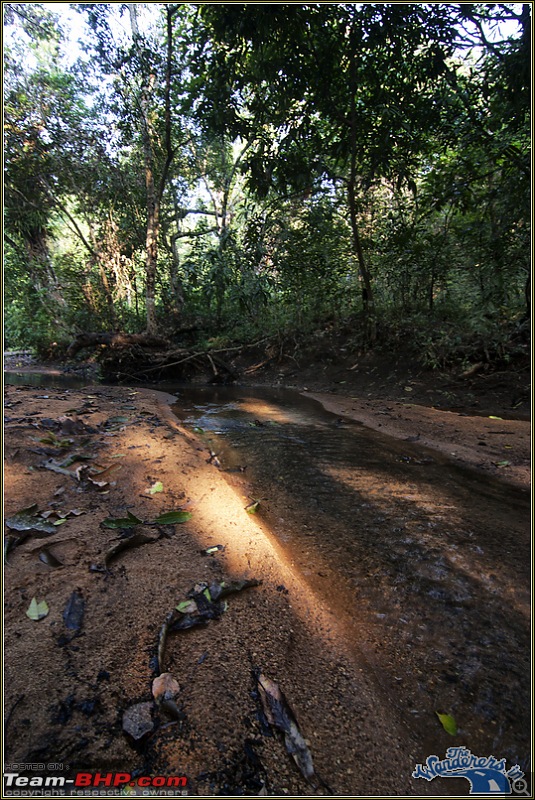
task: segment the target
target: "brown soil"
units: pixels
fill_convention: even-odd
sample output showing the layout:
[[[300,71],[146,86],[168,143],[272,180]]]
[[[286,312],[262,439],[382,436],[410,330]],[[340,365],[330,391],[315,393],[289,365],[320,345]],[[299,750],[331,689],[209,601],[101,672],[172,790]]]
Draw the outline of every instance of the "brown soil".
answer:
[[[11,764],[63,764],[63,776],[73,777],[78,771],[187,776],[189,793],[201,796],[229,794],[404,796],[466,794],[467,782],[438,779],[430,783],[410,777],[414,765],[454,744],[468,744],[476,754],[526,758],[528,730],[523,745],[514,722],[474,716],[469,742],[447,735],[433,715],[433,669],[429,674],[429,715],[419,716],[410,677],[417,661],[400,645],[396,631],[372,627],[365,612],[358,619],[344,607],[345,587],[373,574],[370,564],[348,557],[348,549],[317,550],[326,567],[312,578],[307,575],[305,554],[290,553],[281,543],[269,513],[260,519],[244,511],[254,489],[245,477],[225,475],[208,460],[205,446],[178,422],[168,407],[173,398],[147,389],[95,386],[77,390],[6,386],[5,393],[5,517],[36,503],[39,510],[82,510],[44,538],[33,532],[19,543],[13,539],[5,568],[6,763]],[[522,488],[529,484],[529,422],[502,418],[527,411],[513,398],[523,377],[512,376],[501,394],[492,391],[488,377],[450,384],[402,369],[364,365],[357,375],[347,365],[321,373],[288,368],[254,375],[254,380],[298,385],[343,419],[351,418],[400,440],[399,457],[421,445],[461,468],[476,468],[488,483],[493,502],[502,500],[503,517],[492,531],[484,518],[470,545],[484,544],[494,572],[481,583],[481,601],[488,590],[522,639],[529,609],[529,504]],[[150,685],[159,672],[156,656],[159,633],[166,616],[197,583],[255,578],[262,584],[231,595],[222,617],[190,630],[169,633],[162,667],[179,681],[179,719],[154,705]],[[267,723],[253,677],[256,669],[280,684],[314,758],[315,776],[306,781],[287,751],[283,736]],[[145,521],[179,507],[193,514],[184,524],[137,527],[152,540],[121,552],[104,569],[105,557],[124,532],[103,527],[105,518],[125,517],[128,510]],[[89,459],[69,466],[121,467],[102,476],[103,487],[43,467],[51,457],[58,462],[74,452]],[[154,728],[136,744],[123,730],[124,711],[141,702],[149,702]],[[25,616],[33,597],[48,602],[49,614],[38,622]],[[526,677],[527,651],[510,656],[508,668]],[[72,626],[65,609],[75,591],[84,610]],[[39,559],[45,547],[62,564],[56,569]],[[321,584],[328,575],[333,586],[338,574],[341,587],[337,597]],[[154,481],[163,482],[163,493],[147,494]],[[517,705],[528,711],[528,684]],[[217,544],[225,548],[208,557],[202,551]],[[445,674],[449,672],[450,653],[444,653]],[[451,490],[451,508],[461,501]],[[508,753],[493,751],[507,741]],[[515,730],[502,736],[502,724]]]

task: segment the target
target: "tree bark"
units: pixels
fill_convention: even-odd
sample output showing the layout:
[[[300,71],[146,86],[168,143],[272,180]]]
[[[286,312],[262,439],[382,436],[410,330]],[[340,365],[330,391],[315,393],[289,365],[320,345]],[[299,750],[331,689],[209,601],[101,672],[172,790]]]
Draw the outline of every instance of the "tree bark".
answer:
[[[363,293],[362,293],[364,309],[367,316],[374,308],[374,299],[371,278],[364,255],[360,238],[359,231],[357,213],[357,209],[354,183],[350,181],[348,187],[348,202],[350,213],[350,220],[352,235],[353,246],[359,267],[359,272],[363,282]]]
[[[146,246],[146,333],[155,334],[158,328],[156,312],[156,285],[158,254],[158,241],[160,226],[160,213],[161,203],[174,153],[172,146],[171,129],[171,103],[170,98],[171,82],[172,38],[173,18],[178,9],[167,4],[166,11],[167,44],[166,57],[165,86],[165,161],[162,167],[160,178],[157,187],[155,176],[155,157],[153,143],[153,135],[150,124],[150,107],[156,76],[153,71],[144,72],[149,65],[142,64],[142,87],[140,99],[141,125],[144,159],[147,215]],[[137,3],[128,4],[130,16],[133,39],[140,52],[142,63],[144,58],[137,17]]]
[[[362,296],[364,313],[367,320],[373,315],[374,305],[374,298],[371,277],[364,255],[360,238],[357,209],[356,189],[357,181],[357,114],[356,99],[358,86],[356,61],[357,55],[357,45],[355,37],[355,22],[353,21],[350,32],[350,66],[349,73],[351,96],[351,105],[349,117],[350,139],[350,164],[349,177],[347,181],[347,193],[353,246],[359,267],[359,272],[363,283]],[[372,340],[375,339],[375,323],[372,321],[372,328],[370,332]]]

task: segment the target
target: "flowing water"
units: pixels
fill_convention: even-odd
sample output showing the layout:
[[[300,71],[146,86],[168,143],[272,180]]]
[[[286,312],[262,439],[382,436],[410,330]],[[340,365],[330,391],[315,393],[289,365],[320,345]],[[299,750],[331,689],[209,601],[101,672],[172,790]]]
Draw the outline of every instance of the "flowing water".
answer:
[[[258,520],[279,543],[324,603],[342,620],[350,620],[355,643],[376,672],[379,680],[416,721],[432,719],[435,711],[452,714],[472,747],[493,747],[503,757],[526,764],[529,723],[529,559],[520,555],[529,540],[529,494],[457,465],[445,457],[411,442],[397,440],[326,412],[319,403],[288,390],[190,387],[179,391],[179,401],[172,409],[183,425],[195,431],[215,469],[220,469],[243,495],[245,504],[259,501]]]

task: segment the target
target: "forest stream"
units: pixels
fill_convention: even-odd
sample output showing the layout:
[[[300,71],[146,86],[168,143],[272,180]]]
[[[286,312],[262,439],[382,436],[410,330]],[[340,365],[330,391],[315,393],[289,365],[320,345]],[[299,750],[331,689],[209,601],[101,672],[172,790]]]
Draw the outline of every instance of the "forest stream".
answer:
[[[319,403],[290,390],[246,390],[224,387],[187,389],[173,409],[182,423],[196,431],[232,483],[245,483],[260,501],[258,511],[262,524],[325,605],[354,631],[357,644],[393,697],[403,688],[405,713],[422,717],[421,696],[425,694],[430,709],[448,709],[472,735],[494,732],[492,748],[520,761],[520,743],[529,726],[529,708],[519,701],[528,684],[528,662],[518,659],[529,645],[529,594],[521,577],[530,567],[519,562],[518,543],[528,530],[529,494],[455,465],[451,460],[409,441],[402,442],[326,411]]]
[[[85,744],[74,759],[81,766],[101,770],[108,735],[108,768],[190,775],[191,794],[430,794],[468,793],[466,780],[441,778],[430,782],[411,778],[411,768],[433,754],[442,759],[449,746],[466,746],[475,755],[505,758],[527,772],[530,720],[529,491],[485,475],[421,444],[417,437],[395,438],[328,411],[315,399],[285,388],[170,386],[167,417],[158,394],[144,389],[55,387],[41,397],[95,408],[113,400],[140,436],[127,444],[108,438],[106,445],[119,447],[118,458],[129,451],[132,469],[120,500],[105,500],[140,516],[134,448],[152,447],[150,467],[143,467],[143,482],[161,477],[167,491],[172,479],[184,480],[183,507],[205,513],[192,532],[202,546],[219,547],[206,558],[191,555],[191,534],[179,525],[174,536],[134,550],[105,574],[88,572],[79,544],[71,551],[68,539],[57,541],[57,556],[73,566],[85,563],[74,581],[94,611],[97,597],[103,610],[92,634],[86,619],[85,638],[61,644],[76,684],[98,687],[101,720],[97,725],[76,687],[58,699],[51,722],[69,727],[78,712],[78,738],[86,725]],[[168,599],[146,607],[160,582],[163,587],[174,581],[184,590],[195,583],[194,571],[207,570],[209,575],[245,575],[263,582],[231,599],[223,619],[185,634],[180,658],[170,655],[170,669],[183,688],[184,716],[178,724],[164,723],[131,757],[138,766],[124,765],[124,749],[113,755],[112,739],[122,738],[112,711],[105,712],[104,685],[117,668],[129,672],[142,700],[150,677],[155,641]],[[305,781],[281,745],[269,739],[257,692],[250,687],[254,669],[269,673],[279,683],[301,725],[317,771]],[[43,719],[39,748],[21,722],[11,719],[11,758],[52,758]],[[103,625],[111,625],[117,639],[80,681],[80,648],[94,647]],[[16,632],[7,633],[6,664],[11,675],[20,662]],[[125,613],[133,590],[139,617],[129,634],[116,618]],[[124,710],[128,692],[122,683],[106,701]],[[121,654],[121,640],[132,636],[132,647],[140,655],[127,664],[133,649]],[[24,567],[23,544],[11,555],[10,562]],[[179,422],[167,435],[161,427],[173,414]],[[167,439],[156,454],[149,435]],[[170,560],[184,554],[177,574],[170,570]],[[447,714],[456,730],[443,728],[439,714]],[[11,400],[31,390],[10,386]],[[188,448],[187,464],[171,447]],[[127,433],[107,423],[113,438]],[[61,750],[62,733],[54,733],[56,751]],[[52,596],[51,575],[42,573]]]

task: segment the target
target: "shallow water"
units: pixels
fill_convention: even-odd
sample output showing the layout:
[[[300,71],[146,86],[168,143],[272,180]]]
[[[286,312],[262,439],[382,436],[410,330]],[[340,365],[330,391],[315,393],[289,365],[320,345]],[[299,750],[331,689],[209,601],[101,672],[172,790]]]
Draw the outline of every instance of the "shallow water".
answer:
[[[6,370],[4,373],[4,383],[9,385],[22,386],[44,387],[72,389],[84,388],[84,386],[92,385],[97,381],[82,377],[73,375],[65,375],[64,373],[24,372],[13,370]]]
[[[179,399],[173,410],[183,425],[195,431],[213,463],[244,494],[244,502],[259,500],[258,518],[334,613],[352,618],[360,646],[383,683],[398,695],[406,713],[418,718],[444,710],[455,716],[465,736],[516,761],[526,761],[529,724],[529,494],[454,463],[444,456],[413,443],[397,440],[326,412],[319,403],[290,390],[190,387],[177,390]]]

